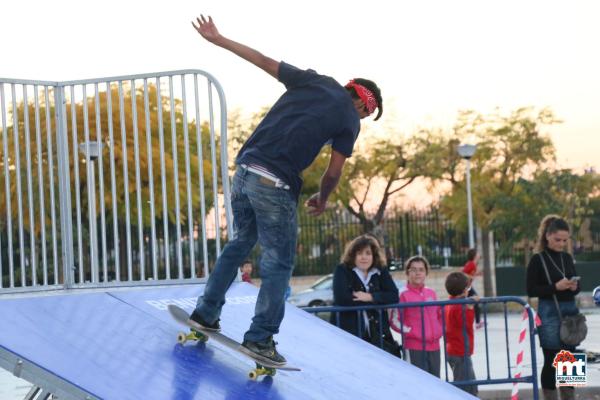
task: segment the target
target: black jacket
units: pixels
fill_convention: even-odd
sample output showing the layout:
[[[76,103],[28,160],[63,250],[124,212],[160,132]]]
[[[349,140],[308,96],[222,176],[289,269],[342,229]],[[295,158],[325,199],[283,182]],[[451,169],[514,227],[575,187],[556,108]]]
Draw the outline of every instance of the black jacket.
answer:
[[[580,290],[579,283],[576,291],[567,290],[565,291],[557,291],[554,284],[563,278],[563,274],[559,271],[564,267],[564,273],[567,279],[577,275],[572,257],[569,253],[563,252],[558,252],[548,249],[541,253],[534,254],[529,263],[527,269],[527,276],[526,280],[527,292],[529,297],[537,297],[543,299],[552,299],[555,293],[558,301],[571,301]],[[549,273],[552,283],[549,282],[540,257],[543,257]]]
[[[398,303],[399,297],[398,290],[389,273],[386,269],[382,269],[379,274],[372,275],[368,284],[369,288],[368,292],[373,296],[373,303],[354,301],[352,293],[355,291],[367,291],[360,279],[353,270],[344,264],[339,264],[335,270],[333,280],[333,304],[337,306],[355,306],[379,304],[393,304]],[[363,338],[377,345],[379,344],[379,312],[376,310],[371,310],[367,312],[371,334],[371,337],[368,336],[364,321],[364,318],[357,318],[358,314],[356,311],[348,312],[340,312],[339,321],[339,327],[359,337],[359,322]],[[382,328],[383,335],[386,340],[392,339],[387,313],[384,309],[381,313],[383,323]],[[332,313],[331,320],[333,324],[337,325],[336,313]]]

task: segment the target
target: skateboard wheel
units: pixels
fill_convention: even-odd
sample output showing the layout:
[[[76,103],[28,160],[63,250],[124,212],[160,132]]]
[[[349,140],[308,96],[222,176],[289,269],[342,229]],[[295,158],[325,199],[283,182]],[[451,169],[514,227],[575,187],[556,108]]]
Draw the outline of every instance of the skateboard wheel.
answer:
[[[177,334],[177,342],[181,344],[185,344],[187,340],[187,337],[185,333],[181,332]]]
[[[255,370],[249,372],[249,378],[252,380],[256,380],[258,376],[258,374]]]

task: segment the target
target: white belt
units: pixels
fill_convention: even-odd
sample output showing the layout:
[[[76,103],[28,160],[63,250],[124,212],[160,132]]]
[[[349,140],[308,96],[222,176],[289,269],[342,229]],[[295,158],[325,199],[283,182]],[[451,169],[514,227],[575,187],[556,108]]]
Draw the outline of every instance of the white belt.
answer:
[[[240,167],[248,171],[260,176],[268,181],[273,183],[273,187],[274,186],[278,188],[282,188],[285,190],[289,190],[290,186],[288,185],[282,180],[263,167],[255,164],[250,165],[244,164],[240,164]]]

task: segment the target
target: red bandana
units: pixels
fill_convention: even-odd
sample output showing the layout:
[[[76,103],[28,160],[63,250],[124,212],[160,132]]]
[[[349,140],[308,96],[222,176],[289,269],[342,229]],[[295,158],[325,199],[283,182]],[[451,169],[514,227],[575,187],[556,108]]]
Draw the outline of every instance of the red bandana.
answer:
[[[375,98],[372,92],[365,87],[357,83],[353,79],[344,87],[349,88],[354,88],[356,92],[359,97],[363,102],[368,110],[369,114],[372,114],[378,106]]]

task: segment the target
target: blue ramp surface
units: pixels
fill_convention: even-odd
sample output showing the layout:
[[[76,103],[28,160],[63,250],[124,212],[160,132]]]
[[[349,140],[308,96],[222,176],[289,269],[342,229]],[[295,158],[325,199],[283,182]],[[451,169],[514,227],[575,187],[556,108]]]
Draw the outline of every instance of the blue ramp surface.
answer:
[[[248,380],[248,373],[255,365],[246,358],[214,342],[176,344],[176,334],[186,329],[173,320],[167,310],[167,304],[176,304],[191,312],[204,286],[186,286],[0,300],[0,349],[1,365],[8,369],[7,358],[18,358],[35,371],[28,374],[28,379],[40,386],[46,385],[52,390],[60,388],[63,398],[144,399],[358,399],[396,398],[401,399],[475,399],[470,395],[291,305],[286,305],[286,315],[277,339],[279,351],[287,358],[290,365],[301,368],[302,372],[278,371],[275,377],[265,377],[255,381]],[[235,283],[227,294],[228,300],[221,317],[222,333],[241,342],[253,314],[258,288],[245,283]]]

